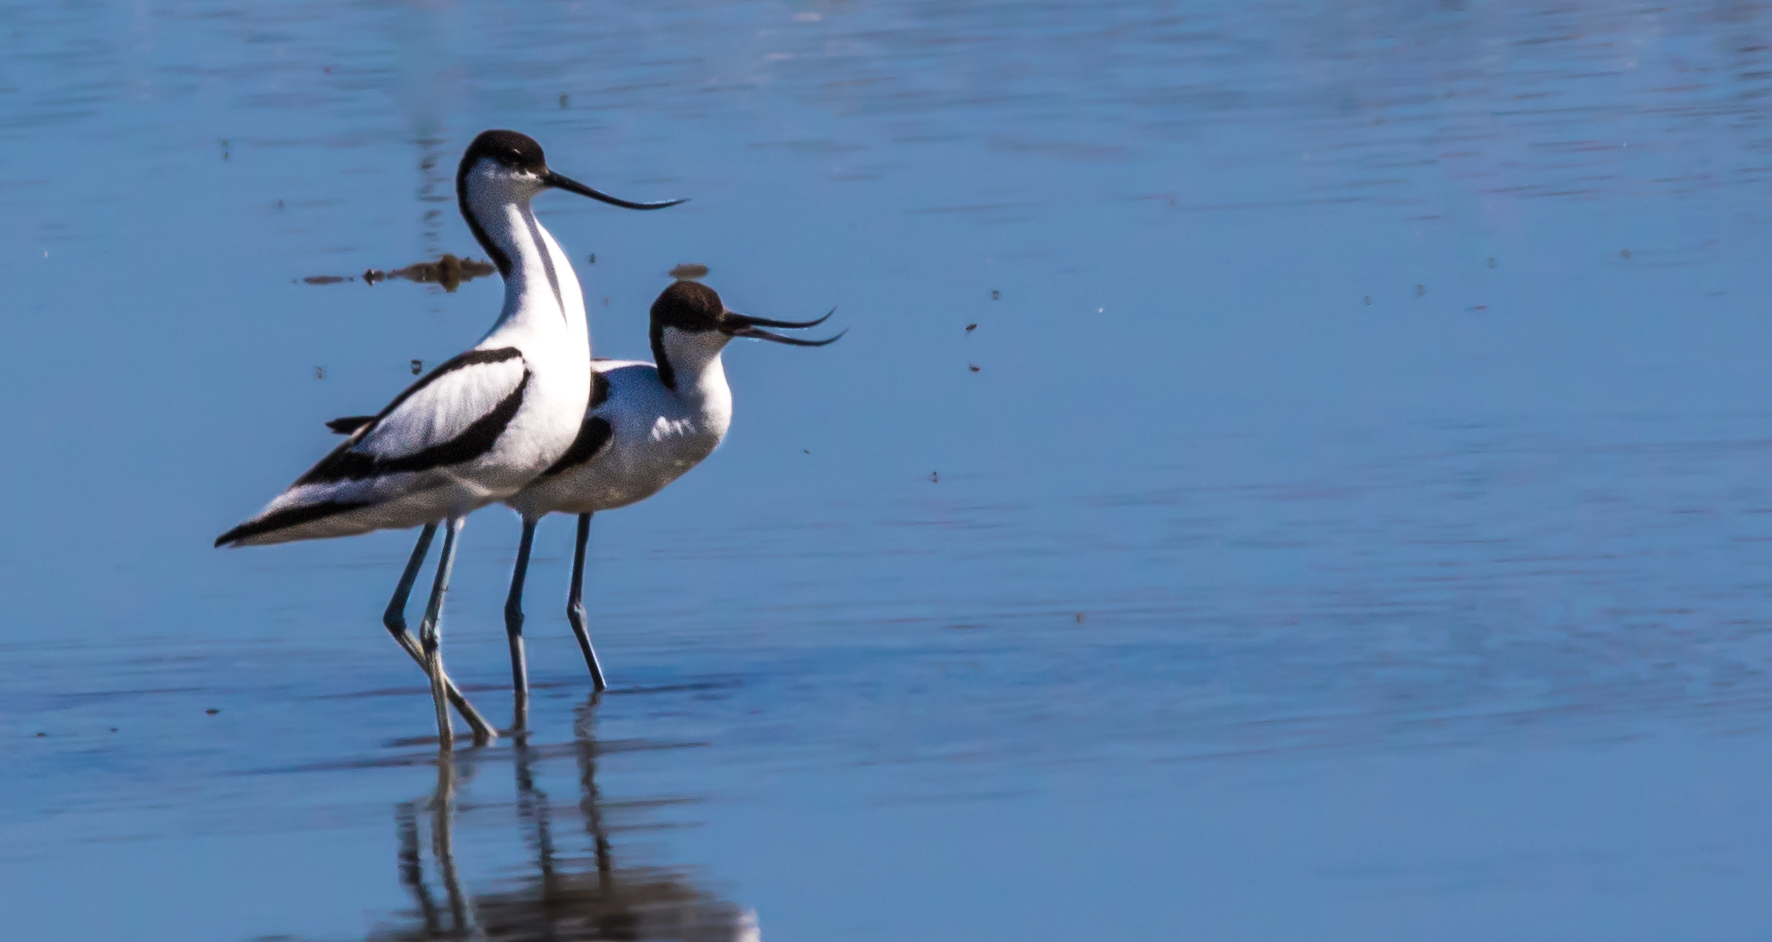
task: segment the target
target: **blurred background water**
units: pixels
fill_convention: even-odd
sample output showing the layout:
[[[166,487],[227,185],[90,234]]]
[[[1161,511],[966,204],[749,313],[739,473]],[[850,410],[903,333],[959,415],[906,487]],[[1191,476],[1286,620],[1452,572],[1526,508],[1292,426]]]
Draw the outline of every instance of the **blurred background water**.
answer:
[[[5,283],[0,469],[0,894],[10,939],[743,938],[798,939],[1760,939],[1772,928],[1772,677],[1772,493],[1767,250],[1772,250],[1772,10],[1759,3],[1332,2],[1314,3],[43,3],[0,6],[0,267]],[[537,204],[584,280],[598,355],[645,356],[645,309],[677,264],[697,263],[734,309],[781,319],[836,313],[851,335],[827,350],[731,347],[735,430],[715,457],[655,500],[596,519],[587,598],[613,690],[596,705],[562,616],[571,524],[543,524],[527,602],[537,737],[433,763],[425,684],[377,624],[411,534],[220,553],[209,545],[330,447],[324,419],[368,411],[485,330],[499,306],[499,283],[305,282],[479,252],[455,211],[452,178],[462,146],[486,126],[534,134],[558,170],[629,199],[694,198],[668,213],[630,214],[559,196]],[[501,606],[519,528],[495,508],[467,526],[444,632],[452,669],[491,716],[509,718]]]

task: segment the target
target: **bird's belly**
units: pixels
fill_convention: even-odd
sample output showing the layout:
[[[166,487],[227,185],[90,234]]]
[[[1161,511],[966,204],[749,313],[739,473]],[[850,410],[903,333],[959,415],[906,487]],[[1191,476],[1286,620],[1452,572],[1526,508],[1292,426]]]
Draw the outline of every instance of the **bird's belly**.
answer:
[[[533,484],[509,504],[526,515],[535,516],[551,512],[586,513],[610,510],[631,505],[654,495],[697,464],[712,449],[699,440],[683,441],[649,441],[630,447],[615,446],[615,450],[585,466]]]

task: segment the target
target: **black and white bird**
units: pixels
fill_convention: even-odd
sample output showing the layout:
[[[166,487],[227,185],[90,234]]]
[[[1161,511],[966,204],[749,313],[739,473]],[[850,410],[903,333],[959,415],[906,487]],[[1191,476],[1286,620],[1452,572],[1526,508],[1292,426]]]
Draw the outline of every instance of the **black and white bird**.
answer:
[[[796,329],[817,326],[832,315],[801,323],[746,316],[727,309],[715,291],[694,281],[678,281],[666,289],[652,305],[650,332],[654,361],[593,360],[592,392],[574,443],[558,460],[520,492],[504,501],[523,516],[522,534],[505,613],[511,655],[515,701],[514,730],[527,726],[527,686],[521,601],[535,532],[541,518],[553,512],[577,514],[578,523],[567,613],[598,692],[608,685],[588,633],[582,594],[587,539],[593,513],[632,505],[657,493],[706,458],[724,439],[732,418],[732,399],[720,355],[733,338],[748,337],[801,346],[821,346],[834,342],[841,334],[821,340],[796,339],[773,333],[767,327]],[[340,419],[331,425],[346,428],[358,419]]]
[[[563,459],[578,435],[590,394],[589,338],[581,289],[568,258],[532,213],[531,199],[549,189],[560,189],[631,209],[658,209],[681,202],[635,203],[613,198],[550,170],[535,140],[511,130],[482,132],[466,150],[457,173],[457,198],[465,222],[505,279],[505,299],[498,321],[473,348],[445,362],[401,393],[383,411],[354,423],[348,438],[255,516],[221,535],[215,545],[242,546],[354,535],[381,529],[425,527],[383,619],[390,633],[429,673],[442,744],[452,739],[447,703],[453,701],[471,724],[477,742],[494,738],[495,732],[467,703],[446,676],[439,649],[440,611],[451,573],[460,521],[473,510],[509,497]],[[404,626],[405,602],[440,521],[444,526],[444,542],[417,644]]]
[[[721,360],[722,351],[733,338],[755,338],[784,344],[817,347],[835,342],[842,333],[818,341],[786,337],[763,328],[807,328],[823,323],[835,311],[803,323],[747,316],[728,310],[715,290],[694,281],[678,281],[662,291],[650,311],[650,341],[655,362],[596,360],[592,395],[576,438],[568,452],[506,503],[522,515],[522,533],[505,614],[512,664],[517,729],[526,725],[527,685],[521,601],[532,542],[539,519],[553,512],[578,515],[567,615],[598,692],[606,688],[606,680],[589,637],[582,594],[587,539],[593,513],[632,505],[660,491],[710,455],[728,433],[732,415],[732,397]]]

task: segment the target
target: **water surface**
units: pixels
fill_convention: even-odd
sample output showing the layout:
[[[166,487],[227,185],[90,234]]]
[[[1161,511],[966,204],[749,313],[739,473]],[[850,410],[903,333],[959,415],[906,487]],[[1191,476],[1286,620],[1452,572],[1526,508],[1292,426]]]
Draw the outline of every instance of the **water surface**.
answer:
[[[1762,939],[1769,927],[1772,518],[1768,287],[1772,16],[1762,4],[1006,3],[362,3],[33,5],[0,10],[0,253],[8,292],[0,514],[0,891],[12,937],[39,939],[745,938],[794,939]],[[645,356],[645,308],[679,266],[696,265],[736,310],[805,319],[836,305],[845,341],[817,351],[738,344],[726,356],[738,413],[721,452],[656,500],[596,519],[589,590],[593,629],[615,688],[595,705],[563,617],[570,522],[544,523],[528,592],[535,737],[435,762],[424,683],[376,624],[411,534],[220,553],[209,545],[330,447],[325,419],[366,413],[485,330],[500,303],[498,280],[306,282],[481,254],[454,211],[453,170],[463,145],[486,126],[531,132],[560,171],[630,199],[694,198],[669,212],[636,215],[557,195],[537,203],[585,282],[598,355]],[[501,606],[519,528],[496,508],[468,525],[445,630],[451,668],[495,719],[509,716]]]

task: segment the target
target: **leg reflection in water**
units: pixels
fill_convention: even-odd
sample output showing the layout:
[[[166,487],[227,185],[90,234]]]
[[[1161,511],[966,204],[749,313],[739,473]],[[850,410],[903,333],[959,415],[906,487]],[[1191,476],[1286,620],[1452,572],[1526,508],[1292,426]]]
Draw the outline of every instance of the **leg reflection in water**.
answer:
[[[680,940],[684,942],[755,942],[759,937],[754,915],[693,882],[692,875],[679,868],[619,864],[609,834],[605,804],[595,779],[601,754],[594,733],[596,695],[579,709],[573,743],[533,747],[522,734],[513,739],[517,799],[515,811],[533,867],[493,882],[493,891],[476,894],[464,889],[458,872],[453,835],[458,807],[455,756],[440,754],[436,790],[429,802],[406,802],[396,807],[400,878],[416,904],[398,923],[379,929],[368,938],[388,942],[411,940],[487,940],[491,942],[526,940]],[[575,856],[569,847],[580,842],[569,830],[557,848],[554,824],[557,812],[571,818],[572,808],[557,809],[537,782],[537,771],[547,760],[570,754],[576,759],[585,856]],[[427,808],[435,877],[447,901],[441,906],[428,880],[420,835],[420,811]]]

